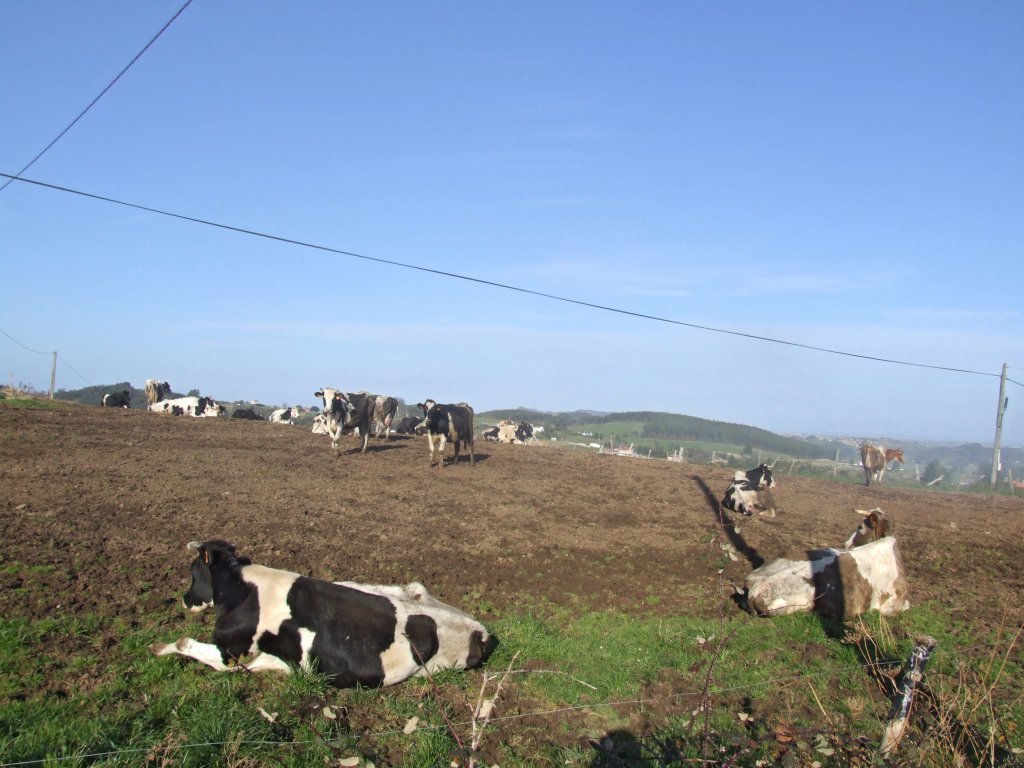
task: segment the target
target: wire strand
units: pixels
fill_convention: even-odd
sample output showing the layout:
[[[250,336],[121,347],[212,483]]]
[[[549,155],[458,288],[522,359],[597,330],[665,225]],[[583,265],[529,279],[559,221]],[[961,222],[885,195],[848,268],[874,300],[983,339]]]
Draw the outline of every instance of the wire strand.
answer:
[[[83,380],[87,385],[92,386],[91,382],[71,365],[68,361],[56,352],[45,352],[33,349],[24,344],[9,334],[4,329],[0,328],[0,334],[2,334],[19,346],[30,352],[41,355],[51,355],[56,354],[59,361]]]
[[[87,385],[92,386],[92,384],[89,380],[68,363],[63,357],[58,354],[58,359],[69,369],[81,378]]]
[[[0,332],[9,339],[27,351],[37,354],[44,355],[49,355],[54,353],[52,352],[45,352],[30,348],[12,336],[0,327]]]
[[[889,364],[989,377],[999,378],[1001,374],[978,371],[955,367],[911,362],[837,350],[745,332],[735,331],[618,308],[438,269],[366,255],[327,246],[172,212],[36,180],[0,173],[4,177],[40,187],[207,226],[282,243],[341,255],[381,264],[447,277],[608,312],[689,328],[841,356]]]
[[[27,164],[13,177],[9,177],[7,181],[0,187],[0,192],[6,189],[13,181],[30,168],[61,139],[67,134],[70,130],[120,79],[141,57],[185,10],[191,4],[192,0],[187,0],[184,4],[131,60],[83,110],[48,144]]]

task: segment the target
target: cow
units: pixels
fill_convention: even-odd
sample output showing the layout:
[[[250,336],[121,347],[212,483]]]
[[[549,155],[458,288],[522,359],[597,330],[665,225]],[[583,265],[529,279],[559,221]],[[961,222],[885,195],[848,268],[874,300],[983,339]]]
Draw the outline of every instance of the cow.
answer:
[[[502,420],[498,425],[483,432],[482,435],[485,439],[492,442],[507,443],[525,443],[533,437],[533,426],[526,422],[518,422]]]
[[[191,566],[192,582],[183,602],[198,611],[212,603],[217,612],[211,644],[184,637],[173,643],[154,643],[149,649],[157,656],[180,654],[219,670],[274,671],[290,672],[292,668],[315,669],[336,687],[386,686],[445,668],[464,669],[481,667],[498,644],[483,624],[462,611],[438,601],[416,582],[407,586],[382,586],[329,582],[255,564],[227,541],[215,539],[188,545],[199,552]]]
[[[409,435],[410,434],[418,434],[423,421],[422,417],[408,416],[402,419],[395,428],[395,432],[399,434]]]
[[[470,464],[475,466],[473,425],[474,413],[472,407],[465,403],[451,404],[438,404],[429,398],[423,403],[416,404],[423,412],[430,453],[431,466],[434,466],[434,451],[437,446],[440,458],[440,467],[444,466],[445,447],[448,440],[454,444],[453,466],[458,462],[461,447],[467,448],[469,454]]]
[[[171,386],[166,382],[162,383],[154,379],[147,379],[145,385],[145,391],[148,407],[166,398],[171,392]]]
[[[253,408],[240,408],[234,411],[231,416],[232,419],[254,420],[263,421],[263,417]]]
[[[292,406],[292,407],[277,409],[270,414],[269,421],[276,423],[282,423],[293,424],[300,414],[300,410],[298,406]]]
[[[869,511],[855,510],[855,513],[861,516],[861,522],[847,541],[843,545],[843,549],[852,549],[879,540],[894,533],[894,524],[880,508],[876,507]]]
[[[397,412],[398,406],[398,400],[390,396],[377,395],[375,399],[373,417],[374,430],[379,438],[383,429],[385,440],[389,440],[392,422]]]
[[[335,389],[325,387],[315,392],[314,396],[321,398],[323,403],[323,413],[326,417],[328,433],[331,437],[332,447],[336,449],[343,430],[358,430],[362,443],[360,452],[365,453],[367,449],[370,425],[374,417],[376,397],[366,392],[345,393]]]
[[[117,407],[130,408],[131,398],[131,394],[129,390],[122,390],[121,392],[109,393],[105,393],[100,400],[103,407]]]
[[[168,400],[162,400],[149,406],[149,411],[174,415],[186,415],[196,417],[219,417],[225,413],[225,407],[218,404],[210,397],[187,396]]]
[[[319,434],[330,435],[331,433],[328,424],[328,418],[324,413],[319,413],[314,416],[312,428],[311,430],[313,434]]]
[[[904,464],[904,457],[902,449],[893,449],[866,443],[861,446],[861,457],[866,479],[865,483],[868,487],[876,474],[877,483],[881,484],[885,469],[890,462],[897,461]]]
[[[881,509],[876,508],[868,512],[857,510],[864,517],[859,527],[840,549],[824,548],[782,556],[752,571],[746,578],[740,600],[751,613],[768,617],[812,610],[830,618],[847,621],[869,610],[877,610],[885,616],[909,609],[908,586],[896,539],[891,535],[894,526]]]
[[[725,509],[751,517],[756,510],[774,518],[775,512],[775,501],[769,489],[775,487],[770,465],[762,464],[756,468],[746,471],[736,471],[732,482],[726,490],[720,504],[720,513]]]

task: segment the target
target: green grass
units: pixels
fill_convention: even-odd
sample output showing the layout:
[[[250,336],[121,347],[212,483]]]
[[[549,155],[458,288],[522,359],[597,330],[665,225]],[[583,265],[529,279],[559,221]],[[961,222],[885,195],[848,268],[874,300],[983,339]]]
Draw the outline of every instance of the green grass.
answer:
[[[1012,630],[994,627],[983,632],[951,622],[939,607],[924,605],[889,621],[872,615],[863,626],[873,645],[841,640],[842,630],[807,614],[758,620],[737,613],[718,621],[682,616],[640,618],[611,610],[574,615],[550,606],[526,607],[492,622],[501,644],[486,668],[494,676],[513,666],[505,687],[535,712],[576,711],[587,732],[570,734],[578,740],[536,746],[528,755],[509,747],[500,765],[599,765],[591,748],[577,745],[580,736],[595,738],[627,765],[643,765],[641,757],[674,744],[681,759],[701,759],[700,746],[750,766],[774,750],[770,718],[755,717],[745,727],[739,718],[746,707],[766,707],[804,733],[803,748],[824,766],[848,763],[849,752],[826,754],[832,725],[848,740],[862,736],[877,741],[888,705],[863,667],[868,657],[899,666],[908,655],[915,635],[930,634],[939,640],[928,678],[935,688],[960,696],[965,678],[976,692],[992,688],[991,709],[979,708],[985,727],[993,715],[1011,732],[1024,733],[1024,712],[1018,692],[1024,679],[1020,652],[1009,653]],[[316,674],[274,675],[221,674],[184,659],[150,656],[147,645],[185,632],[204,639],[210,627],[188,616],[168,631],[165,616],[154,617],[135,631],[92,617],[54,617],[43,620],[0,619],[0,763],[39,761],[54,765],[141,765],[146,764],[319,766],[358,754],[379,764],[424,766],[449,765],[456,744],[439,711],[442,706],[466,738],[469,703],[475,702],[481,674],[450,671],[387,690],[335,690]],[[652,738],[628,738],[631,718],[645,708],[677,712],[658,724]],[[112,648],[98,649],[89,639],[102,629],[124,638]],[[55,668],[69,680],[65,696],[43,683]],[[70,682],[91,671],[89,683],[77,690]],[[414,716],[421,726],[409,735],[402,728]],[[695,715],[707,685],[709,709]]]
[[[21,408],[52,409],[59,409],[67,405],[60,402],[41,398],[0,398],[0,407]]]

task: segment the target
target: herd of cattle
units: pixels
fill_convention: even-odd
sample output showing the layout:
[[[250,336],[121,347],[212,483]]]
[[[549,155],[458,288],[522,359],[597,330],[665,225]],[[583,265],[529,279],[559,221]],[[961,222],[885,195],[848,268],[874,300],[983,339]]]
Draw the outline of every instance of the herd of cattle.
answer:
[[[313,394],[322,401],[322,410],[314,418],[312,432],[329,435],[333,449],[337,449],[343,433],[357,434],[361,441],[360,452],[366,452],[371,432],[386,440],[390,438],[399,403],[396,397],[360,392],[344,392],[337,389],[324,387]],[[474,410],[467,403],[441,404],[429,399],[417,405],[423,416],[403,418],[394,428],[395,433],[427,435],[432,466],[436,449],[440,466],[444,465],[446,445],[451,442],[454,448],[453,463],[457,463],[463,450],[467,452],[470,464],[475,464],[474,443]],[[145,391],[148,409],[153,412],[171,415],[199,417],[219,417],[226,415],[226,409],[212,398],[203,396],[167,397],[172,393],[169,383],[151,379],[146,381]],[[527,422],[503,422],[485,431],[482,437],[491,441],[510,443],[526,443],[534,438],[535,428]],[[298,405],[274,410],[269,417],[270,422],[293,424],[303,411]],[[116,393],[105,393],[100,400],[104,407],[130,407],[131,395],[129,390]],[[237,419],[264,420],[255,408],[237,408],[230,417]]]
[[[499,642],[479,620],[431,596],[422,584],[378,585],[324,581],[255,564],[228,542],[216,539],[188,544],[198,554],[191,564],[191,584],[182,601],[192,611],[217,608],[212,644],[184,637],[173,643],[150,646],[154,655],[184,655],[218,670],[289,671],[295,667],[316,668],[338,686],[389,685],[442,668],[473,669],[485,662]],[[779,557],[749,572],[737,600],[751,614],[770,616],[810,610],[843,622],[872,609],[886,615],[909,609],[907,581],[891,521],[878,506],[870,511],[855,510],[861,519],[856,531],[838,548],[827,547]],[[324,406],[314,421],[313,431],[328,434],[335,449],[344,431],[358,435],[365,453],[371,431],[389,440],[398,405],[396,398],[323,387],[315,393]],[[440,404],[430,399],[418,404],[422,417],[402,419],[395,432],[427,435],[433,466],[435,449],[443,467],[446,443],[453,443],[456,463],[463,450],[474,464],[474,409],[466,403]],[[739,530],[726,514],[775,517],[773,467],[763,464],[751,470],[736,472],[718,505],[723,529]],[[208,397],[167,398],[170,385],[150,379],[145,387],[150,411],[199,417],[224,415],[224,408]],[[861,451],[866,485],[880,480],[889,461],[904,461],[902,450],[864,444]],[[534,436],[531,424],[502,423],[484,432],[485,439],[525,443]],[[104,394],[105,407],[130,407],[130,392]],[[301,409],[294,407],[274,411],[269,420],[293,424]],[[254,409],[238,409],[233,417],[262,419]]]

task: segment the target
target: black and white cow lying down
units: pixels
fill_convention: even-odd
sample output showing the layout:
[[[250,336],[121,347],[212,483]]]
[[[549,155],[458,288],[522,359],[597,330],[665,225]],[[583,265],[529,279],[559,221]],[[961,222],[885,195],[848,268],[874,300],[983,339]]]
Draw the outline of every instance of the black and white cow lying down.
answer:
[[[774,488],[775,484],[770,465],[762,464],[756,468],[746,471],[736,471],[732,482],[725,492],[719,507],[728,510],[751,517],[755,511],[763,512],[773,517],[775,513],[775,501],[769,489]]]
[[[407,586],[363,585],[350,582],[332,583],[258,565],[237,554],[235,546],[221,539],[188,544],[199,553],[191,565],[192,582],[182,602],[196,612],[212,604],[217,612],[212,644],[184,637],[172,644],[153,644],[150,650],[157,655],[181,654],[221,671],[232,669],[290,671],[292,667],[315,668],[338,687],[393,685],[415,675],[444,668],[477,668],[485,662],[498,642],[481,623],[465,613],[434,598],[416,581]]]
[[[101,400],[102,407],[115,407],[130,408],[131,398],[131,394],[129,390],[122,390],[121,392],[107,393],[103,394]]]

